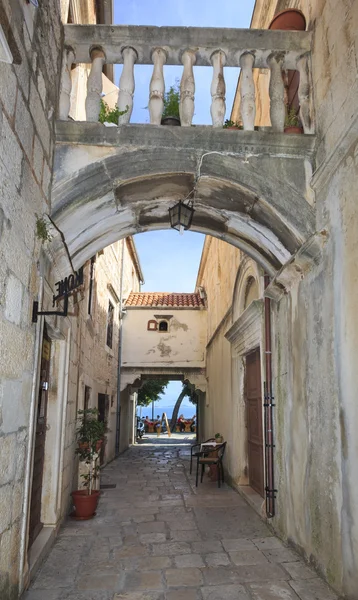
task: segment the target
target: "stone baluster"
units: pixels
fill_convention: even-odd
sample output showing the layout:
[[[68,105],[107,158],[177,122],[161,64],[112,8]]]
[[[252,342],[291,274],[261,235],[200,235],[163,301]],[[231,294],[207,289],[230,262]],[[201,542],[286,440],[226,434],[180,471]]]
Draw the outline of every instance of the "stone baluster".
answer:
[[[314,133],[314,126],[312,118],[311,106],[310,91],[309,57],[306,54],[297,60],[297,67],[299,72],[300,78],[298,91],[298,95],[300,106],[300,117],[303,127],[304,133],[310,134]]]
[[[244,130],[254,131],[254,126],[256,113],[255,94],[255,87],[253,77],[253,69],[255,57],[252,53],[245,53],[240,56],[241,78],[241,112]]]
[[[62,63],[61,82],[60,86],[59,107],[59,120],[67,120],[70,110],[71,91],[72,87],[71,70],[71,66],[75,58],[75,55],[72,49],[65,49],[63,55]]]
[[[179,109],[180,115],[181,125],[185,127],[191,126],[194,113],[195,83],[193,71],[193,66],[196,61],[195,51],[187,50],[182,54],[183,73],[180,85],[180,105]]]
[[[134,69],[134,64],[138,57],[136,50],[131,47],[127,47],[122,50],[123,62],[123,68],[119,83],[118,106],[119,111],[127,110],[125,114],[120,116],[119,119],[118,124],[122,124],[129,123],[133,108],[133,97],[135,88]]]
[[[150,83],[149,109],[150,117],[150,124],[160,125],[164,104],[164,99],[165,85],[164,81],[163,68],[167,58],[166,52],[161,48],[156,48],[152,54],[152,58],[154,66],[152,77]]]
[[[268,59],[268,63],[270,70],[270,81],[269,85],[270,105],[270,114],[272,129],[277,132],[282,132],[284,128],[285,118],[284,88],[284,84],[282,74],[282,58],[274,55],[271,55]]]
[[[211,86],[211,97],[212,95],[211,111],[212,123],[214,127],[223,127],[226,109],[225,98],[226,87],[224,77],[223,68],[226,62],[226,56],[224,52],[220,50],[217,50],[211,56],[211,60],[213,67],[213,76]]]
[[[99,48],[92,49],[91,56],[92,64],[90,74],[87,81],[87,95],[85,105],[87,121],[93,122],[97,122],[99,117],[102,88],[102,71],[105,60],[105,53]]]

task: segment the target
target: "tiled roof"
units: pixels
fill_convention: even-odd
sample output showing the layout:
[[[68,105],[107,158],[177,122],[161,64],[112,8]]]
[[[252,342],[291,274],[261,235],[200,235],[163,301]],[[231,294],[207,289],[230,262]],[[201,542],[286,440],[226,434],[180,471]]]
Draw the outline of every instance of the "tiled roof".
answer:
[[[131,293],[126,302],[126,307],[181,307],[196,308],[205,307],[205,303],[198,293],[186,293],[144,292],[140,292],[138,293]]]

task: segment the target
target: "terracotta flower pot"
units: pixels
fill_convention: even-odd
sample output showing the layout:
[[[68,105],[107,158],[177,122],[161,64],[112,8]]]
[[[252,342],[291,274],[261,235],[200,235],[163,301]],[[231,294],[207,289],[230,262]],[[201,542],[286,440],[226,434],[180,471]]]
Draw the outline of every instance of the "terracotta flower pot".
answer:
[[[75,517],[84,519],[92,517],[96,510],[99,498],[100,492],[97,490],[92,491],[92,493],[88,495],[86,490],[78,490],[71,493],[72,497],[75,508]]]
[[[172,116],[168,116],[161,119],[161,125],[174,126],[181,126],[181,123],[179,118]]]
[[[284,128],[284,133],[291,134],[302,134],[303,132],[303,131],[302,127],[298,126],[288,126]]]
[[[270,24],[269,29],[274,30],[289,30],[304,31],[306,28],[306,20],[304,14],[300,11],[296,9],[287,9],[278,13],[273,19]]]
[[[88,450],[89,446],[88,442],[80,442],[79,441],[78,446],[81,451],[85,451]]]
[[[103,440],[99,440],[96,444],[96,452],[98,453],[101,449],[103,442]]]

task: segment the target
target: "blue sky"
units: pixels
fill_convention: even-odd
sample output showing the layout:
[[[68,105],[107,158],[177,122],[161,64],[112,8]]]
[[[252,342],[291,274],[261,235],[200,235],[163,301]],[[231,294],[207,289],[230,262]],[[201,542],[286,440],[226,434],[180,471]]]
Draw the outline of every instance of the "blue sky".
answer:
[[[249,28],[255,0],[181,0],[177,2],[169,2],[165,0],[128,0],[124,1],[114,0],[114,24],[170,26],[224,27]],[[205,236],[188,231],[181,236],[173,230],[147,232],[134,237],[146,281],[142,291],[175,291],[190,292],[194,290],[203,243]],[[211,101],[210,90],[212,71],[210,67],[194,67],[194,74],[196,83],[194,124],[211,124],[210,105]],[[152,72],[151,65],[135,65],[136,88],[134,98],[134,106],[131,121],[139,123],[149,122],[148,112],[145,108],[148,104],[149,84]],[[239,69],[225,68],[227,117],[229,119],[239,74]],[[164,399],[160,402],[160,406],[173,404],[180,392],[181,383],[176,381],[169,384]],[[181,77],[182,67],[168,66],[164,68],[166,90]],[[121,72],[121,67],[117,65],[115,73],[117,85]],[[188,401],[183,402],[189,406]]]
[[[128,0],[124,1],[114,0],[114,20],[115,24],[140,25],[171,26],[222,27],[245,28],[249,27],[254,4],[254,0],[189,0],[181,0],[177,2],[169,2],[165,0]],[[194,124],[211,124],[210,105],[211,101],[210,90],[212,71],[211,67],[194,67],[195,83],[196,81]],[[134,98],[134,108],[131,121],[141,123],[149,122],[148,112],[145,108],[148,104],[149,84],[152,72],[152,65],[135,65],[135,72],[136,88]],[[229,119],[239,73],[239,68],[225,68],[227,116]],[[179,66],[165,66],[164,71],[166,90],[175,83],[175,79],[180,79],[183,69]],[[122,67],[116,67],[116,83],[119,79]]]
[[[128,0],[124,1],[114,0],[115,10],[114,19],[115,24],[170,26],[228,27],[249,28],[255,0],[181,0],[177,2],[169,2],[165,0]],[[164,230],[134,236],[146,281],[142,291],[193,291],[201,254],[204,236],[186,231],[182,237],[175,231]],[[196,97],[194,123],[210,124],[210,89],[212,69],[208,67],[195,67]],[[136,65],[135,70],[136,88],[134,98],[134,107],[131,122],[148,122],[148,112],[145,108],[148,104],[148,93],[152,67],[148,65]],[[229,117],[240,69],[226,68],[225,75],[227,90],[227,117]],[[165,68],[166,89],[177,79],[181,77],[182,67],[169,66]],[[116,67],[116,82],[119,81],[121,66]]]

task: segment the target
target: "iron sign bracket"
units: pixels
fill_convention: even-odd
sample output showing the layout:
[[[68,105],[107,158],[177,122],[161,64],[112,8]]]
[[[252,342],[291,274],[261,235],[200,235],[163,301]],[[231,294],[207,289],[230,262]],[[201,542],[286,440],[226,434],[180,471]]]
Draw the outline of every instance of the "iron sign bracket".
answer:
[[[39,305],[38,301],[34,301],[33,303],[32,320],[33,323],[37,323],[39,314],[40,315],[53,315],[62,316],[66,317],[68,314],[68,296],[66,293],[64,296],[64,304],[63,311],[39,311],[38,309]]]

